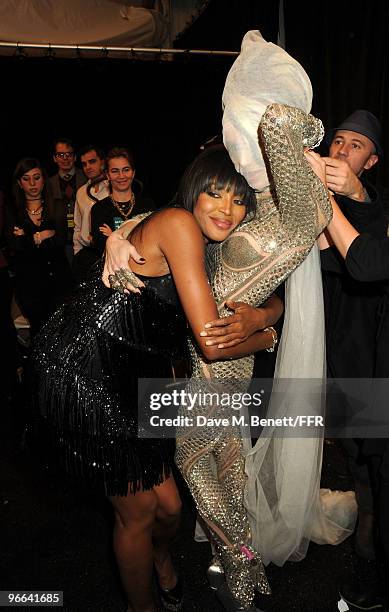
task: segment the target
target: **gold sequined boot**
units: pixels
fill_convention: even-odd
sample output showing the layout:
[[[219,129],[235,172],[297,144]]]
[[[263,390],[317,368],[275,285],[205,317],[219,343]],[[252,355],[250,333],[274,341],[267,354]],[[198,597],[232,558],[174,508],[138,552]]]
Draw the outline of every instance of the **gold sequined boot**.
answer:
[[[218,597],[225,609],[232,612],[237,611],[253,612],[258,609],[253,605],[255,591],[265,594],[270,594],[271,590],[267,580],[260,556],[250,545],[243,545],[238,548],[232,549],[225,546],[218,546],[221,562],[215,557],[212,564],[209,568],[207,574],[211,586],[216,592]]]

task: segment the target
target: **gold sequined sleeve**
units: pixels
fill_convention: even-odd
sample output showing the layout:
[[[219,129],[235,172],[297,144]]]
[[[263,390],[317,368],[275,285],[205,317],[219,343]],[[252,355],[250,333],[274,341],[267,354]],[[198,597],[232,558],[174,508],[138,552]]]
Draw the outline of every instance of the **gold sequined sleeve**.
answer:
[[[304,147],[312,148],[317,145],[322,139],[324,132],[321,121],[309,114],[308,115],[299,109],[279,104],[273,104],[268,106],[261,120],[258,132],[260,141],[263,145],[270,170],[281,222],[287,233],[300,234],[302,239],[312,243],[329,222],[332,216],[332,210],[326,189],[314,173],[304,156]]]
[[[267,107],[259,126],[260,143],[263,149],[271,179],[270,189],[257,195],[257,213],[255,218],[245,222],[226,239],[223,244],[216,247],[207,261],[212,287],[221,315],[227,314],[223,303],[228,299],[245,301],[254,306],[259,306],[291,273],[307,256],[317,237],[331,219],[332,211],[327,192],[322,183],[312,170],[304,156],[304,147],[311,147],[319,142],[323,132],[321,121],[296,108],[278,104],[274,104]]]

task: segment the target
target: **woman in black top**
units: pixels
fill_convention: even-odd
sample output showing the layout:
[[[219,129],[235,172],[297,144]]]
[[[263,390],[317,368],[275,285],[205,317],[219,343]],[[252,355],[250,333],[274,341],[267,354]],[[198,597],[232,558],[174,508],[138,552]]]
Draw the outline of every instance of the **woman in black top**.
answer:
[[[102,269],[96,266],[89,281],[83,284],[75,298],[59,309],[35,340],[33,356],[35,394],[68,471],[84,481],[103,484],[115,511],[114,549],[131,611],[154,612],[152,573],[154,563],[158,574],[157,582],[164,609],[174,611],[182,610],[182,592],[168,552],[168,543],[178,526],[180,499],[171,473],[172,451],[171,442],[161,437],[151,438],[142,436],[147,419],[138,421],[138,378],[171,377],[171,360],[177,358],[185,347],[186,329],[185,313],[199,348],[208,360],[220,359],[220,350],[209,345],[202,333],[206,321],[216,319],[217,311],[204,265],[204,241],[222,242],[244,218],[247,212],[253,214],[256,206],[255,194],[242,176],[237,173],[225,149],[221,148],[206,149],[193,163],[184,175],[177,198],[178,206],[155,212],[134,229],[132,236],[137,248],[144,248],[145,262],[135,272],[142,275],[144,286],[143,296],[121,294],[106,288],[100,280]],[[273,346],[273,334],[265,329],[248,339],[244,344],[223,349],[223,356],[231,357]],[[127,163],[127,159],[117,158],[111,168],[116,168],[116,162]],[[139,406],[146,407],[141,398]]]
[[[110,150],[106,159],[106,171],[110,184],[110,196],[94,203],[91,213],[91,226],[92,246],[99,256],[103,254],[107,237],[125,221],[135,215],[155,209],[154,203],[150,198],[146,198],[139,194],[134,194],[133,183],[135,175],[135,168],[133,155],[128,149],[116,147]]]
[[[36,332],[60,303],[71,287],[71,275],[64,251],[67,228],[66,216],[62,208],[54,208],[48,187],[47,176],[39,161],[34,158],[23,158],[16,166],[13,177],[13,207],[8,229],[8,238],[15,275],[15,292],[17,301],[23,314],[30,322],[32,336]]]

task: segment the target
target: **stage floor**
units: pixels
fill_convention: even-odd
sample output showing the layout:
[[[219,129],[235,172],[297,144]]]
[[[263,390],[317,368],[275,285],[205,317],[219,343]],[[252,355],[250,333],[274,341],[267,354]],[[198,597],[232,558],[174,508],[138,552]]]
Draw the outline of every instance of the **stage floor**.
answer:
[[[0,420],[0,590],[62,590],[64,594],[64,609],[68,612],[124,612],[125,603],[111,548],[112,515],[110,506],[103,496],[73,485],[63,479],[47,455],[44,445],[22,435],[24,417],[15,403],[2,406]],[[266,610],[270,612],[333,612],[338,610],[338,585],[352,573],[363,578],[372,570],[371,564],[357,559],[353,552],[352,537],[337,547],[310,545],[306,559],[298,563],[288,563],[282,568],[270,566],[266,569],[274,593],[268,600]],[[195,516],[194,506],[184,484],[180,482],[183,500],[182,525],[173,550],[177,568],[185,580],[185,612],[216,612],[222,609],[207,583],[205,573],[211,555],[209,543],[196,543],[193,539]],[[326,444],[324,451],[322,486],[345,490],[352,487],[347,471],[345,456],[339,444]]]

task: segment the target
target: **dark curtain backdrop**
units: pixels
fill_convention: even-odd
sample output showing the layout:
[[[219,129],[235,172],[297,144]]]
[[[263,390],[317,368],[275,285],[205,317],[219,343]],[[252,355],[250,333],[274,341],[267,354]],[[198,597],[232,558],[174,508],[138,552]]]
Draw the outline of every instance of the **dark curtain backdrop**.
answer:
[[[107,59],[11,58],[0,57],[2,92],[1,96],[2,118],[0,125],[0,181],[7,186],[17,159],[25,155],[38,155],[53,172],[49,152],[51,141],[57,135],[69,135],[79,147],[91,140],[106,148],[117,143],[132,145],[137,158],[138,173],[145,183],[147,190],[157,202],[163,204],[173,195],[180,174],[205,140],[220,132],[221,116],[221,96],[226,75],[234,59],[209,56],[201,58],[191,56],[173,61],[140,61]],[[313,112],[321,118],[328,129],[357,108],[366,108],[377,114],[383,124],[385,149],[389,152],[389,126],[385,111],[389,101],[388,80],[389,6],[385,0],[370,2],[338,0],[329,0],[325,3],[284,0],[287,50],[302,63],[312,80],[314,92]],[[243,34],[250,29],[260,29],[265,38],[276,43],[278,26],[278,0],[264,2],[248,0],[211,0],[205,11],[178,40],[176,46],[184,49],[193,48],[239,50]],[[378,177],[384,185],[389,186],[389,155],[380,162]]]
[[[55,171],[50,152],[52,140],[58,136],[67,136],[74,140],[77,149],[89,142],[99,144],[106,150],[115,145],[128,145],[134,150],[138,177],[143,180],[146,190],[158,204],[164,204],[173,194],[177,180],[185,166],[197,153],[201,144],[218,131],[221,119],[221,94],[225,77],[231,62],[214,60],[173,62],[108,60],[87,60],[80,62],[73,60],[27,58],[22,60],[1,60],[3,78],[7,82],[13,81],[2,100],[3,116],[0,139],[3,180],[7,185],[17,160],[24,156],[36,156],[43,161],[51,173]]]
[[[335,126],[355,110],[361,108],[369,110],[379,118],[383,127],[385,156],[378,165],[376,174],[379,182],[389,189],[389,123],[387,114],[389,106],[389,3],[385,0],[375,0],[370,2],[365,0],[329,0],[322,2],[284,0],[285,12],[286,49],[301,62],[311,78],[314,93],[313,113],[320,117],[327,129]]]
[[[234,58],[181,56],[171,62],[156,59],[144,61],[105,58],[95,59],[80,59],[0,57],[3,91],[1,96],[2,118],[0,126],[0,180],[8,189],[14,165],[21,156],[36,155],[47,165],[51,174],[55,171],[49,151],[53,137],[64,135],[74,139],[77,148],[89,142],[96,142],[106,149],[115,144],[127,144],[133,148],[137,162],[137,173],[144,183],[146,190],[158,204],[165,204],[173,195],[179,178],[186,165],[193,159],[203,142],[221,131],[221,97],[225,79]],[[277,2],[269,5],[258,2],[213,0],[195,23],[178,39],[176,47],[186,49],[191,48],[239,50],[242,37],[248,29],[262,28],[268,38],[275,40],[278,20]]]

